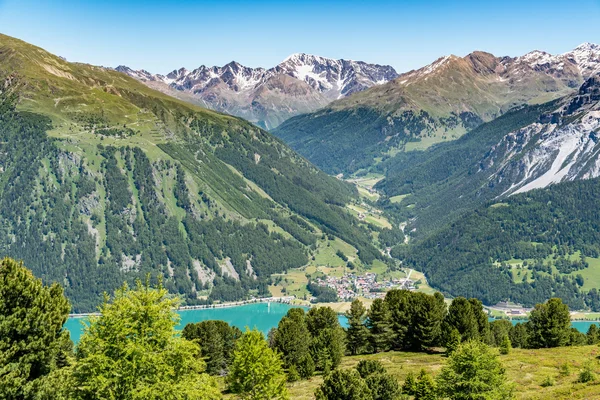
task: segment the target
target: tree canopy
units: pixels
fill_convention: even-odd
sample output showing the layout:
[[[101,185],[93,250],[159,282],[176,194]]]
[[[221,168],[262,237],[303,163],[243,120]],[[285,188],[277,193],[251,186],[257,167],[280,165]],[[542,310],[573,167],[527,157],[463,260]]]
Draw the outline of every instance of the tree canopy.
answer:
[[[35,399],[39,394],[40,389],[53,371],[65,366],[68,362],[66,358],[72,346],[68,331],[62,329],[71,307],[58,283],[47,287],[19,262],[6,258],[0,261],[0,399]]]
[[[448,360],[448,364],[443,367],[437,378],[438,389],[440,396],[455,400],[477,400],[481,399],[492,400],[502,400],[513,399],[512,386],[508,383],[504,369],[497,357],[488,346],[479,341],[468,341],[458,346]]]
[[[215,380],[203,372],[205,368],[198,344],[176,336],[175,327],[178,317],[174,310],[177,304],[164,287],[151,288],[148,282],[144,284],[138,281],[136,288],[131,290],[126,284],[117,290],[112,298],[107,296],[100,308],[100,315],[91,317],[78,346],[76,354],[77,361],[74,367],[74,396],[79,399],[141,399],[171,400],[188,399],[220,399],[221,395]]]
[[[286,377],[283,371],[283,364],[278,354],[269,347],[262,333],[256,330],[245,332],[237,342],[234,353],[234,357],[227,380],[230,390],[238,395],[243,399],[256,400],[279,399],[287,399]]]

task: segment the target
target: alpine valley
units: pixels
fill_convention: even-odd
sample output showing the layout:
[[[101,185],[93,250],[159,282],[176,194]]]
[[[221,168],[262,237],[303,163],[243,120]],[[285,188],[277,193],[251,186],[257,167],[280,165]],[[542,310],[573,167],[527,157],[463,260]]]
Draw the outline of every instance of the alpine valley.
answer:
[[[463,58],[445,57],[424,68],[401,75],[395,80],[337,101],[317,112],[291,118],[274,131],[294,148],[330,173],[352,174],[351,181],[375,181],[376,206],[383,209],[390,220],[405,221],[401,225],[410,237],[408,244],[398,243],[390,254],[408,268],[424,272],[430,284],[449,296],[477,297],[489,306],[508,299],[529,307],[551,297],[560,297],[574,309],[599,309],[598,272],[600,251],[596,234],[600,229],[597,189],[600,163],[598,141],[600,125],[600,46],[587,43],[566,54],[555,56],[537,51],[517,58],[498,58],[486,53],[475,52]]]
[[[0,35],[1,106],[0,111],[0,253],[21,260],[46,282],[61,282],[76,312],[93,311],[105,292],[110,292],[123,283],[150,275],[154,281],[159,275],[168,289],[183,296],[187,304],[216,300],[230,301],[248,298],[248,293],[266,295],[270,275],[305,265],[317,247],[336,240],[354,250],[353,262],[369,264],[383,255],[375,248],[368,226],[349,214],[342,206],[358,197],[356,187],[324,174],[264,130],[241,119],[208,110],[165,95],[120,72],[111,69],[70,62],[17,39]]]
[[[0,36],[1,112],[0,251],[22,261],[46,282],[60,281],[77,311],[92,311],[102,293],[137,278],[162,279],[170,292],[180,294],[188,305],[272,295],[337,299],[339,293],[315,286],[314,279],[353,273],[376,273],[380,282],[420,274],[419,285],[440,290],[447,296],[473,296],[490,306],[509,299],[528,306],[557,295],[574,309],[600,311],[600,250],[598,200],[600,169],[600,46],[587,43],[558,57],[537,51],[513,59],[476,51],[465,57],[445,56],[427,67],[399,75],[390,67],[297,54],[270,70],[245,68],[236,63],[189,72],[182,69],[165,76],[119,67],[115,69],[70,62],[9,36]],[[257,125],[274,126],[289,116],[274,132],[309,160]],[[330,173],[346,174],[351,182],[322,173],[311,161]],[[249,117],[255,124],[199,105]]]

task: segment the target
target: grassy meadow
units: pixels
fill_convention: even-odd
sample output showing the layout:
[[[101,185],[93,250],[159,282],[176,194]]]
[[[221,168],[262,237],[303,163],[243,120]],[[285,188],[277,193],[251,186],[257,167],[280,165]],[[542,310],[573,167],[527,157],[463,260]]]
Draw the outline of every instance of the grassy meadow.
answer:
[[[598,358],[600,350],[597,345],[533,350],[513,349],[510,354],[499,356],[506,370],[508,378],[516,384],[515,393],[517,399],[600,399],[600,380],[585,384],[576,382],[580,371],[584,364],[591,363],[596,374],[600,376],[600,362]],[[446,362],[446,357],[441,354],[434,354],[399,352],[388,352],[370,355],[344,357],[341,368],[351,368],[357,365],[361,359],[373,359],[381,361],[389,372],[402,384],[408,373],[418,374],[422,368],[436,376]],[[322,382],[322,376],[316,376],[310,380],[289,384],[290,398],[301,400],[314,398],[314,391]],[[556,383],[552,386],[544,387],[540,384],[549,377]]]

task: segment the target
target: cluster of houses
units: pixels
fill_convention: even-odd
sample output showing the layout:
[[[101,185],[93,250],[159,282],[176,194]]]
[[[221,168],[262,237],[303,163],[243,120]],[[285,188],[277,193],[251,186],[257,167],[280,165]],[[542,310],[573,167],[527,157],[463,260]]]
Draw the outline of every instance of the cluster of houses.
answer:
[[[492,308],[505,313],[508,317],[520,317],[528,315],[532,308],[525,308],[520,305],[508,302],[499,302],[494,306],[489,308]]]
[[[414,282],[407,278],[386,280],[384,281],[377,281],[377,274],[368,272],[363,275],[358,275],[351,273],[346,274],[341,277],[337,277],[329,276],[315,279],[314,282],[321,286],[326,286],[335,290],[340,301],[350,301],[357,297],[361,297],[369,299],[383,298],[388,290],[395,288],[404,288],[410,290],[415,290]]]

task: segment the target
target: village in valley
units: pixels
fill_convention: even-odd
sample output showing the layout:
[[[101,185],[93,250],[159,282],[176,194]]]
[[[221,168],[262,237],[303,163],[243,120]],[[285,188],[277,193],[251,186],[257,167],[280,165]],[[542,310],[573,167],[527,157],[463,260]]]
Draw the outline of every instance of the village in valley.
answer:
[[[315,283],[320,286],[325,286],[335,290],[340,301],[351,301],[358,297],[369,299],[383,298],[388,290],[396,288],[401,288],[411,290],[415,289],[414,283],[409,277],[403,278],[394,278],[382,281],[377,281],[377,274],[372,272],[367,272],[362,275],[357,275],[353,273],[346,274],[341,277],[329,276],[315,279]]]

